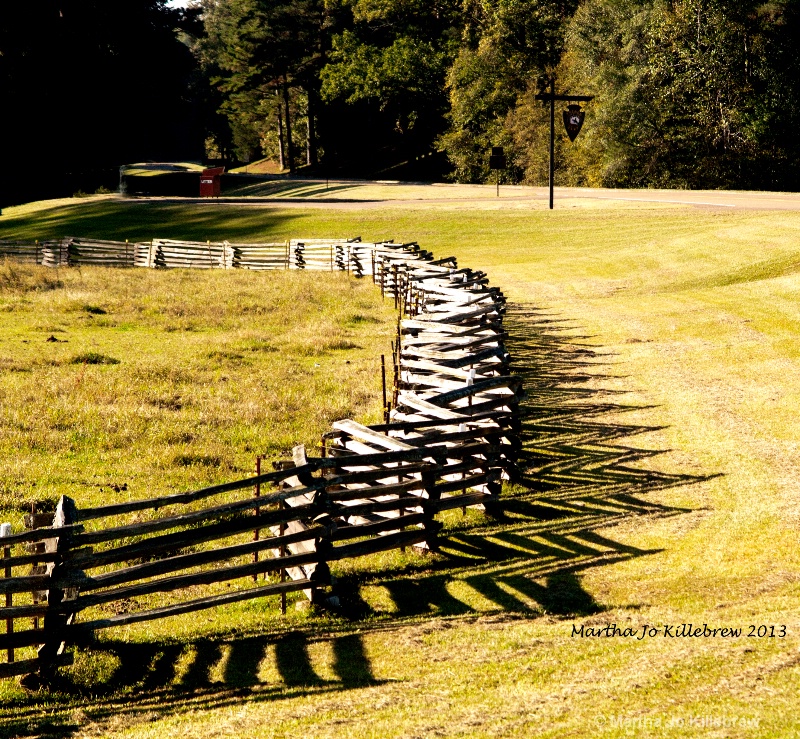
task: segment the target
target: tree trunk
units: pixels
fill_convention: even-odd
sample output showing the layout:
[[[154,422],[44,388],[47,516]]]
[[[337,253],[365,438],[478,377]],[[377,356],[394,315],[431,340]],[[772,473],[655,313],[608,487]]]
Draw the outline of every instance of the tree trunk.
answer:
[[[289,89],[286,78],[284,76],[283,91],[283,97],[285,112],[286,135],[288,167],[290,173],[294,173],[294,149],[292,136],[290,110]]]
[[[318,162],[315,119],[316,111],[316,91],[309,89],[307,93],[308,102],[307,105],[307,164],[311,166],[316,166]]]
[[[283,138],[283,119],[280,105],[277,110],[278,128],[278,143],[279,165],[282,172],[285,168],[285,158]]]
[[[310,113],[307,117],[307,129],[306,152],[306,164],[311,166],[312,162],[312,140],[311,138],[312,134],[313,126],[311,122],[311,116]]]

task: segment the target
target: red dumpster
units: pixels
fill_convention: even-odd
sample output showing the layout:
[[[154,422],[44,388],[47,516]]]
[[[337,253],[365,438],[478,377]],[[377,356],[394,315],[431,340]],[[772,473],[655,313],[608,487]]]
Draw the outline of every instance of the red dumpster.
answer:
[[[219,197],[221,190],[221,176],[224,172],[224,166],[217,168],[208,168],[203,170],[200,180],[200,197]]]

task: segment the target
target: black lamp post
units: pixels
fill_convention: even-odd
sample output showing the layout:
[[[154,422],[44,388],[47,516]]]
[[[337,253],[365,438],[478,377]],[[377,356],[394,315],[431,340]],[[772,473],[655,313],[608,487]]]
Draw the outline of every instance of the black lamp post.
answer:
[[[594,96],[582,95],[556,95],[555,90],[555,80],[553,76],[549,82],[549,92],[541,93],[534,98],[550,104],[549,181],[549,208],[553,210],[554,170],[555,109],[555,101],[564,101],[570,103],[563,115],[565,127],[570,140],[574,141],[581,129],[584,118],[584,113],[580,108],[580,104],[573,104],[573,101],[586,102],[593,100]]]

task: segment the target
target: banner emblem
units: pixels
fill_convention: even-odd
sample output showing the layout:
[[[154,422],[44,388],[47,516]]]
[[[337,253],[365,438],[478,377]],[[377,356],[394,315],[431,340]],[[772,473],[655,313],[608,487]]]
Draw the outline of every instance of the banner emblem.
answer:
[[[584,121],[585,112],[581,110],[580,105],[571,103],[563,113],[563,118],[566,131],[571,141],[574,141],[581,129]]]

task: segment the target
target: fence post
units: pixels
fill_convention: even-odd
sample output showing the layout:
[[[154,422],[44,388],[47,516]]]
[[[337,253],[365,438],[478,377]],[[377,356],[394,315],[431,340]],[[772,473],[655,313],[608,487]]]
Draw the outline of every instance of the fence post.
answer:
[[[12,532],[12,528],[10,523],[0,524],[0,539],[10,536]],[[14,630],[14,622],[12,617],[6,620],[6,633],[10,635]],[[5,606],[10,608],[13,604],[13,597],[12,593],[6,593],[5,600]],[[15,653],[13,647],[7,650],[8,662],[15,662]],[[3,548],[3,558],[8,559],[11,555],[11,549],[8,545]],[[4,574],[5,578],[11,578],[11,567],[6,563],[4,570]]]
[[[329,566],[327,561],[333,549],[333,535],[338,528],[330,513],[325,512],[313,518],[313,524],[324,527],[323,531],[315,538],[315,550],[318,556],[318,560],[315,569],[310,578],[312,582],[311,599],[312,604],[319,604],[321,600],[319,596],[319,587],[332,584],[331,575]]]
[[[393,355],[393,373],[392,406],[396,408],[398,403],[399,387],[399,381],[400,377],[399,372],[399,356],[400,352],[399,347],[399,338],[396,346],[394,342],[392,343]]]
[[[64,629],[72,621],[74,614],[55,612],[56,608],[64,602],[76,598],[75,588],[64,589],[52,587],[48,591],[48,611],[44,618],[44,642],[37,652],[40,662],[40,674],[46,677],[53,673],[55,660],[64,650]],[[64,554],[69,549],[71,542],[71,534],[67,533],[45,541],[47,553],[57,553],[61,555],[54,563],[48,565],[48,573],[53,582],[65,573],[66,569]],[[62,496],[58,504],[53,521],[53,529],[57,529],[74,523],[76,518],[76,507],[74,501],[66,496]]]
[[[256,477],[259,478],[261,474],[261,456],[256,456]],[[259,498],[261,494],[260,478],[256,483],[254,494],[254,498]],[[254,531],[253,540],[255,542],[259,540],[260,536],[260,529],[256,528]],[[256,550],[253,554],[253,562],[256,563],[259,561],[259,554]],[[261,510],[259,506],[254,509],[254,515],[258,518]],[[258,574],[254,572],[253,577],[254,582],[257,582]]]
[[[474,384],[474,380],[477,372],[471,364],[468,371],[468,376],[465,383],[465,387],[472,387]],[[468,415],[472,415],[472,410],[473,398],[471,394],[467,397],[468,403]],[[466,469],[462,474],[462,479],[466,479],[468,475]],[[462,515],[466,515],[466,507],[462,507]],[[466,430],[466,424],[460,424],[459,429],[463,428]],[[466,487],[462,489],[462,493],[466,493],[467,489]]]
[[[438,551],[439,546],[438,541],[438,534],[443,525],[435,518],[438,512],[438,503],[440,494],[435,485],[436,479],[436,473],[435,466],[431,465],[430,467],[421,473],[422,487],[426,497],[422,499],[422,506],[424,517],[424,527],[427,535],[426,543],[430,551]]]
[[[47,526],[52,526],[53,520],[53,513],[37,513],[37,505],[35,502],[31,504],[31,513],[26,515],[23,520],[24,526],[28,530]],[[33,575],[42,574],[46,574],[46,565],[39,564],[34,560],[29,574]],[[43,603],[46,599],[47,591],[43,591],[39,590],[32,593],[33,604]],[[42,554],[45,550],[45,541],[40,541],[30,544],[32,554]],[[32,620],[34,629],[39,629],[39,619],[35,615]]]
[[[386,372],[385,355],[381,354],[381,365],[382,387],[382,395],[383,407],[384,423],[389,423],[388,417],[387,402],[386,379]]]
[[[281,597],[280,606],[282,615],[286,615],[287,609],[287,597],[286,592],[282,592]],[[287,548],[285,544],[282,544],[279,549],[279,556],[282,560],[287,554]],[[286,568],[280,568],[280,582],[282,583],[286,581],[287,573]],[[286,524],[282,521],[279,526],[279,536],[284,537],[286,530]],[[284,510],[288,508],[288,505],[285,500],[282,500],[279,505],[279,510]]]
[[[65,238],[60,242],[59,249],[59,265],[69,267],[71,264],[71,253],[74,251],[73,246],[73,239],[69,238]]]
[[[228,241],[224,239],[223,243],[222,258],[222,269],[233,269],[235,266],[235,251]]]
[[[497,518],[502,517],[502,505],[500,502],[500,495],[502,491],[502,470],[498,468],[496,477],[488,481],[486,485],[489,492],[487,498],[484,502],[484,514]]]

